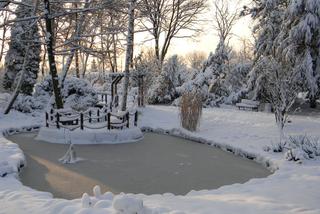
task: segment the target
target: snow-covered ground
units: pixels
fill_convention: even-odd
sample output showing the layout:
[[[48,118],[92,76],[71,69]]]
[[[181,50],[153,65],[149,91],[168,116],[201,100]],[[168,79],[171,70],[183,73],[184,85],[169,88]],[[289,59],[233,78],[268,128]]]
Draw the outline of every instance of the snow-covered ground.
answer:
[[[15,173],[10,174],[0,179],[0,213],[144,213],[247,213],[320,213],[320,160],[305,161],[301,164],[286,161],[283,154],[266,152],[262,149],[278,139],[278,134],[272,114],[240,111],[232,109],[204,109],[201,126],[199,132],[193,133],[181,130],[179,123],[177,107],[149,106],[144,109],[138,123],[143,128],[176,135],[180,135],[206,143],[211,143],[224,149],[232,151],[238,154],[250,157],[263,164],[269,165],[271,170],[279,169],[273,174],[266,178],[258,179],[253,179],[244,184],[236,184],[213,190],[192,191],[185,196],[175,196],[171,194],[155,195],[148,196],[140,194],[136,195],[131,194],[114,196],[109,193],[100,196],[99,191],[95,189],[95,197],[89,197],[85,195],[80,199],[73,200],[53,199],[50,193],[39,192],[22,185],[16,178]],[[293,135],[307,134],[320,137],[320,121],[316,118],[297,116],[293,116],[286,130],[288,134]],[[0,141],[0,165],[5,162],[6,167],[14,167],[17,172],[17,167],[23,163],[23,155],[20,149],[1,136]],[[0,128],[2,132],[11,128],[20,128],[24,126],[33,126],[40,123],[40,118],[34,118],[14,112],[8,116],[0,115]]]

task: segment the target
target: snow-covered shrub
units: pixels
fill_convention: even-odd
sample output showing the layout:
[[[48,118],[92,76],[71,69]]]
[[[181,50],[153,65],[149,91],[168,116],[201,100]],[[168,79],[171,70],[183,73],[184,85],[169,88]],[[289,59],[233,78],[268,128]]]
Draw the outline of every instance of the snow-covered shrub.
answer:
[[[319,139],[310,137],[304,135],[304,136],[289,137],[288,150],[289,154],[286,156],[288,160],[290,160],[290,156],[292,160],[297,159],[302,157],[298,156],[297,155],[297,154],[302,154],[303,159],[313,159],[319,156],[320,156],[320,143]],[[296,154],[296,155],[295,157],[294,154]]]
[[[64,107],[69,108],[76,110],[84,110],[90,107],[95,106],[98,102],[98,97],[95,91],[89,82],[85,80],[74,77],[66,77],[61,93],[63,98],[64,103]],[[34,96],[35,99],[41,99],[42,102],[49,103],[50,98],[53,94],[52,93],[52,84],[51,77],[48,76],[40,83],[36,85]]]
[[[320,142],[318,138],[315,138],[304,135],[305,136],[291,136],[287,139],[284,141],[278,143],[271,146],[267,146],[265,149],[266,151],[279,152],[284,153],[284,156],[286,160],[291,161],[300,161],[314,159],[320,156]]]
[[[70,77],[65,80],[63,89],[62,90],[62,94],[64,101],[64,103],[65,107],[69,107],[75,110],[86,110],[87,108],[95,106],[98,102],[98,97],[95,91],[89,82],[82,79],[77,78],[73,77]]]
[[[196,91],[191,91],[193,92],[186,92],[181,96],[180,103],[180,119],[182,127],[190,131],[196,131],[198,126],[199,126],[202,113],[202,98],[200,93]]]
[[[39,110],[44,108],[44,102],[43,102],[38,98],[32,96],[20,94],[14,103],[12,108],[18,111],[25,113],[31,113],[36,110]]]
[[[277,153],[282,153],[285,149],[285,147],[287,143],[286,141],[280,141],[276,143],[272,143],[271,146],[268,146],[264,147],[264,150],[268,152],[271,151]]]

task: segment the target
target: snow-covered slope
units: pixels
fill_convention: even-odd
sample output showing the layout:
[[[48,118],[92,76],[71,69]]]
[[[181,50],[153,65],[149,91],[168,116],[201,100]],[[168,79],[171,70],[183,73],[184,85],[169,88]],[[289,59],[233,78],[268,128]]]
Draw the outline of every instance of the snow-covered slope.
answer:
[[[216,190],[192,191],[185,196],[176,196],[169,194],[147,196],[142,194],[111,197],[110,193],[97,197],[89,197],[85,194],[83,198],[70,201],[62,199],[53,199],[51,194],[36,191],[24,186],[15,178],[14,173],[0,179],[0,213],[142,213],[228,213],[320,213],[320,160],[306,161],[301,164],[285,161],[283,154],[266,153],[263,148],[278,139],[278,132],[275,125],[273,114],[246,112],[230,109],[204,109],[200,130],[196,133],[191,133],[180,129],[177,107],[149,106],[144,111],[139,123],[145,129],[180,135],[206,143],[211,143],[224,149],[252,158],[261,163],[270,165],[270,169],[280,168],[267,178],[253,179],[244,184],[236,184],[222,187]],[[320,137],[320,122],[315,118],[295,116],[291,118],[292,123],[288,124],[287,133],[294,135],[306,134]],[[0,141],[0,162],[7,161],[10,166],[16,166],[23,157],[21,150],[1,136]],[[31,118],[21,114],[15,113],[8,116],[1,115],[0,122],[1,132],[11,127],[31,126],[40,123],[37,118]]]

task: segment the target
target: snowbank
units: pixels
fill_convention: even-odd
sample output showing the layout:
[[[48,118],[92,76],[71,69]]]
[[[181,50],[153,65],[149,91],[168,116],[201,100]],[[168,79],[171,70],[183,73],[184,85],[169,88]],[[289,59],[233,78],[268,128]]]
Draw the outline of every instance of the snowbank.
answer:
[[[143,134],[139,128],[135,127],[127,129],[119,130],[113,130],[101,129],[93,130],[87,129],[83,130],[77,129],[73,131],[70,131],[63,128],[59,129],[53,128],[41,127],[36,139],[52,143],[65,144],[70,139],[73,144],[111,144],[128,143],[137,142],[143,138]]]

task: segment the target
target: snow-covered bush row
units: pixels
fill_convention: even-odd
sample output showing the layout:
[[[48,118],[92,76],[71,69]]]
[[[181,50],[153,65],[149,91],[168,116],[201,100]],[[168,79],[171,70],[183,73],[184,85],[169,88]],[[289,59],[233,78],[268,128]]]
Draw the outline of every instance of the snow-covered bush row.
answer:
[[[300,161],[314,159],[320,156],[320,142],[318,138],[315,138],[304,135],[305,136],[290,136],[287,140],[279,142],[270,146],[265,147],[265,151],[270,151],[278,153],[284,153],[284,156],[286,160],[291,161],[302,162]]]
[[[233,104],[246,95],[243,89],[248,80],[248,74],[252,67],[252,63],[249,61],[242,61],[233,55],[232,49],[223,44],[219,44],[215,52],[209,56],[207,60],[203,63],[202,68],[198,70],[192,68],[188,68],[184,62],[176,54],[164,62],[160,71],[151,72],[153,75],[149,80],[147,84],[149,84],[148,88],[147,99],[150,104],[168,104],[179,105],[181,96],[185,93],[196,90],[201,92],[204,106],[218,106],[222,103]],[[150,68],[148,67],[150,73],[150,69],[155,69],[154,66]]]
[[[98,102],[98,97],[94,89],[88,81],[74,77],[67,77],[63,85],[63,89],[61,91],[64,102],[64,107],[73,109],[78,111],[81,110],[85,110],[90,107],[95,106]],[[29,113],[35,110],[44,109],[53,104],[54,100],[52,98],[53,94],[51,77],[47,75],[44,80],[36,85],[35,90],[32,96],[19,95],[13,107],[17,110],[25,113]]]

